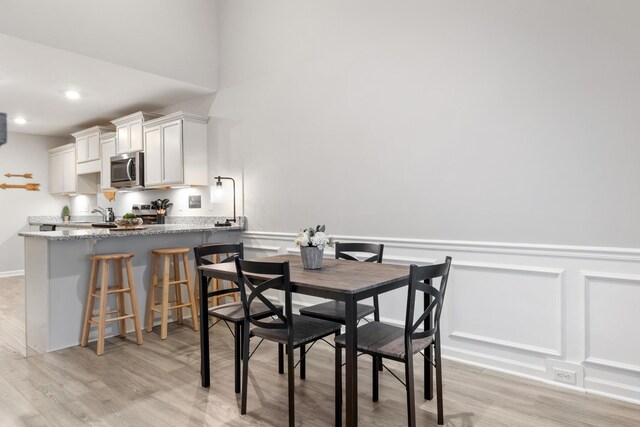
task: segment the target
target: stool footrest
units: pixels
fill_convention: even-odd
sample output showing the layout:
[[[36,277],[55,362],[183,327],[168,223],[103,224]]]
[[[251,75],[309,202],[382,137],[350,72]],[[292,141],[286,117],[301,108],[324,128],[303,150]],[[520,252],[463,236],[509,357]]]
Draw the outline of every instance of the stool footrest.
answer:
[[[186,284],[187,282],[187,280],[186,279],[183,279],[179,280],[171,281],[167,282],[167,285]],[[165,284],[161,281],[159,281],[153,285],[155,286],[153,287],[163,287],[164,285]]]
[[[186,308],[191,307],[191,304],[186,303],[184,304],[170,306],[166,309],[170,310],[174,310],[180,308]],[[160,308],[152,307],[151,310],[156,312],[161,313],[162,311]]]
[[[126,315],[113,318],[105,319],[105,323],[122,320],[124,319],[133,318],[134,316],[133,314],[130,314]],[[91,319],[89,322],[97,326],[99,326],[99,322],[95,321]]]
[[[118,288],[114,288],[112,289],[108,289],[107,291],[107,295],[113,294],[117,293],[130,292],[130,288],[121,288],[123,289]],[[95,297],[98,298],[100,297],[101,290],[99,289],[98,289],[97,288],[96,293],[91,294]]]
[[[117,309],[113,309],[115,310],[106,311],[105,314],[106,315],[117,313],[119,313],[119,310]],[[91,318],[99,317],[99,313],[92,313]]]

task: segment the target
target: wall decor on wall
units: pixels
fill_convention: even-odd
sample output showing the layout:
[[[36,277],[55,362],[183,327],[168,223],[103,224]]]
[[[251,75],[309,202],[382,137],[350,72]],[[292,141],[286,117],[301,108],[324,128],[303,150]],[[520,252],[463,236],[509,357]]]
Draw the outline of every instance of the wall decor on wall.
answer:
[[[4,176],[9,178],[14,177],[20,177],[28,179],[33,179],[33,175],[32,173],[18,174],[6,173]]]
[[[28,191],[40,191],[39,187],[40,183],[32,183],[20,185],[15,185],[3,183],[1,184],[0,185],[0,189],[6,190],[7,189],[24,189]]]

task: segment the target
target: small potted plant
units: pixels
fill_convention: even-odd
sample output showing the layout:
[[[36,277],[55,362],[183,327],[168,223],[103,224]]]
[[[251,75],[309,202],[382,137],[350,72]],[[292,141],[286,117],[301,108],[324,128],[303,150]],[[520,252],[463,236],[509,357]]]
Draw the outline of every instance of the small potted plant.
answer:
[[[300,248],[303,267],[310,270],[321,269],[322,267],[323,251],[326,246],[333,246],[333,238],[325,234],[326,225],[318,225],[315,227],[310,227],[299,232],[296,237],[295,242]]]
[[[62,212],[61,215],[63,219],[64,222],[68,222],[70,219],[70,209],[68,205],[66,205],[62,208]]]
[[[135,228],[141,225],[144,221],[140,218],[137,218],[133,213],[129,212],[124,214],[121,218],[115,221],[116,225],[121,228]]]

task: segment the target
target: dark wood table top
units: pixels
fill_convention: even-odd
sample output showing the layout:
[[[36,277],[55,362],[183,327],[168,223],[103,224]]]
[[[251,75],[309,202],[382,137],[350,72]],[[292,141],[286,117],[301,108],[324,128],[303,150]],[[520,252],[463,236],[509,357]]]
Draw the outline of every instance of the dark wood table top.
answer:
[[[267,257],[251,260],[265,262],[280,262],[289,261],[290,266],[291,282],[298,289],[294,291],[321,296],[329,294],[338,295],[361,294],[391,285],[396,288],[399,283],[407,283],[410,269],[406,266],[378,263],[367,263],[324,258],[323,263],[323,268],[319,270],[305,270],[302,266],[300,255],[292,254]],[[237,280],[236,268],[234,263],[219,264],[199,266],[204,275],[232,281]]]

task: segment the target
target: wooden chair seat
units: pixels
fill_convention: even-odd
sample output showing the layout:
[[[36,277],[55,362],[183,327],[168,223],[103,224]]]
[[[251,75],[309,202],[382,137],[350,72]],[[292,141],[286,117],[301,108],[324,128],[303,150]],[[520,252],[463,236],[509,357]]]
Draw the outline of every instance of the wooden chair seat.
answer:
[[[346,312],[345,303],[341,301],[326,301],[328,302],[318,304],[300,309],[299,311],[301,315],[337,322],[343,325],[347,323],[345,318]],[[375,312],[375,308],[376,307],[364,304],[357,304],[356,313],[357,311],[357,321]]]
[[[244,309],[241,302],[235,302],[209,308],[209,316],[214,317],[234,323],[243,322],[245,317]],[[251,305],[251,316],[258,318],[265,316],[267,317],[271,315],[271,311],[267,306],[260,302],[257,302]],[[282,305],[274,304],[280,311],[282,309]]]
[[[189,253],[191,249],[187,248],[160,248],[162,249],[158,249],[152,250],[152,253],[159,255],[175,255]]]
[[[400,361],[405,361],[405,328],[378,322],[370,322],[358,328],[358,337],[357,350],[369,354],[376,356],[382,356]],[[433,343],[433,336],[412,340],[413,346],[413,354],[418,353]],[[336,344],[343,347],[346,345],[346,334],[338,336],[335,340]]]
[[[293,347],[296,348],[324,337],[340,331],[341,325],[337,323],[299,315],[293,315]],[[283,344],[287,344],[288,333],[287,329],[273,329],[258,327],[251,328],[251,335],[255,336],[275,342]]]

